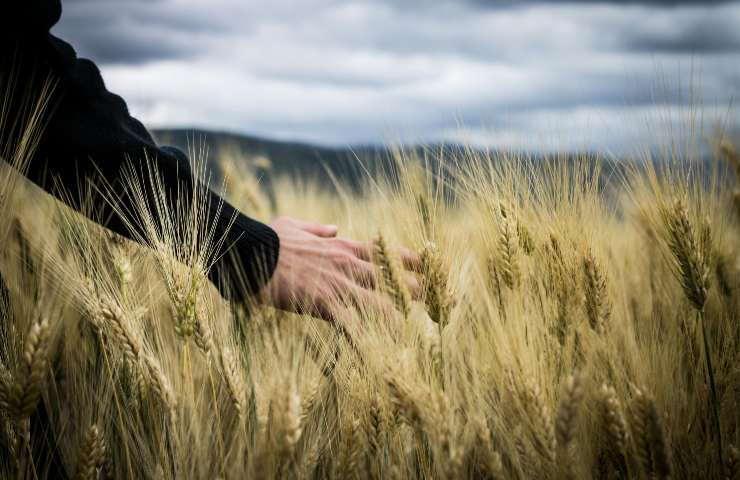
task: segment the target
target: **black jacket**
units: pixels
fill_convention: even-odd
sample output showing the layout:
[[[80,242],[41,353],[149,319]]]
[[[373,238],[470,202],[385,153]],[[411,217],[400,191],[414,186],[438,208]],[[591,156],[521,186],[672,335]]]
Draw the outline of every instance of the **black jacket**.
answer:
[[[130,115],[123,99],[107,90],[96,65],[90,60],[78,58],[70,45],[49,33],[52,26],[59,20],[62,8],[59,0],[4,0],[0,6],[0,76],[7,80],[12,70],[15,75],[16,86],[10,108],[21,109],[19,101],[22,92],[39,87],[50,74],[57,83],[50,102],[50,113],[37,150],[28,167],[27,177],[59,198],[59,193],[54,189],[52,179],[58,178],[73,198],[80,196],[86,179],[101,175],[108,184],[120,184],[121,166],[127,160],[141,161],[145,156],[154,159],[166,186],[174,192],[180,181],[192,188],[187,157],[177,149],[157,146],[145,127]],[[226,245],[231,245],[247,277],[239,277],[247,291],[253,292],[260,288],[272,273],[277,262],[279,243],[276,233],[269,227],[235,211],[232,206],[224,202],[219,214],[216,210],[221,198],[210,192],[210,220],[218,222],[217,236],[225,231],[229,221],[236,213],[236,221],[228,231]],[[237,277],[232,255],[219,262],[211,273],[211,279],[224,278],[233,283]],[[112,211],[105,226],[131,239],[132,234]],[[7,132],[0,132],[0,141],[8,141]]]

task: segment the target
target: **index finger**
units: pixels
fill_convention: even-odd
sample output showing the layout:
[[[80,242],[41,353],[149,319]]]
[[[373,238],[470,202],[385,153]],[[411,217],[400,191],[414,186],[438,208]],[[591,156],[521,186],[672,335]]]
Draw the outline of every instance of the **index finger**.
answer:
[[[417,272],[421,272],[422,269],[421,260],[418,254],[405,247],[399,247],[398,250],[399,255],[406,269],[411,270]]]
[[[407,248],[402,246],[400,247],[393,247],[394,254],[401,259],[404,268],[417,272],[421,272],[421,261],[419,255]],[[341,238],[340,240],[344,246],[350,250],[359,259],[367,261],[372,261],[372,242],[364,242]]]

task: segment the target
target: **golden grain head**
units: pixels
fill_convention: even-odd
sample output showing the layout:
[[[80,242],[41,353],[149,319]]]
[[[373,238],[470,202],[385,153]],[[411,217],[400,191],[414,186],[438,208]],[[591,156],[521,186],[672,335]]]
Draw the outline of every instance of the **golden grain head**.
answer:
[[[310,180],[295,182],[272,170],[270,198],[242,175],[236,154],[223,166],[232,202],[250,212],[271,212],[341,224],[342,235],[359,241],[320,240],[352,249],[376,273],[377,283],[344,271],[346,280],[362,283],[363,293],[384,295],[401,314],[375,311],[371,305],[342,304],[342,322],[332,324],[256,302],[231,303],[208,283],[207,267],[224,252],[202,222],[207,206],[156,194],[156,209],[141,213],[142,244],[108,238],[98,227],[28,189],[1,212],[6,225],[22,224],[1,254],[3,322],[0,331],[0,447],[11,456],[0,464],[0,477],[52,479],[58,465],[69,478],[461,478],[738,478],[740,421],[738,413],[740,328],[737,318],[740,235],[729,200],[738,185],[699,175],[699,164],[662,175],[644,165],[626,185],[614,179],[632,175],[619,161],[604,166],[609,175],[596,175],[600,160],[543,156],[533,159],[469,149],[460,153],[403,151],[391,178],[376,178],[363,188],[345,188],[338,179],[337,194]],[[420,246],[418,271],[406,270],[394,245]],[[421,287],[420,303],[414,304],[407,287],[413,274]],[[141,181],[139,200],[157,183]],[[427,159],[439,172],[425,171]],[[349,324],[351,335],[337,332]]]

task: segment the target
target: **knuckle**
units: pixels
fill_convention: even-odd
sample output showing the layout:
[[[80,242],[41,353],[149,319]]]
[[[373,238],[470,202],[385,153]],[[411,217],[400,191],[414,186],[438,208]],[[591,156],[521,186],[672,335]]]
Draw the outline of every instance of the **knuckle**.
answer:
[[[327,240],[332,244],[337,247],[345,248],[349,245],[347,245],[347,240],[342,238],[341,238],[334,237]]]
[[[354,256],[349,253],[345,251],[338,251],[333,254],[333,259],[335,264],[345,266],[352,266],[354,262]]]

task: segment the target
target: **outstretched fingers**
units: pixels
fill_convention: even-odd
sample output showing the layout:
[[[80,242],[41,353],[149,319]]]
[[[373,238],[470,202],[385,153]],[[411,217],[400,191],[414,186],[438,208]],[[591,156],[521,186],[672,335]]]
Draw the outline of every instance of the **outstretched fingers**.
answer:
[[[414,300],[420,300],[422,297],[422,289],[419,281],[415,275],[411,273],[407,273],[403,276],[408,290]]]
[[[347,285],[346,291],[348,298],[357,309],[364,311],[371,311],[386,316],[392,316],[396,309],[390,299],[376,291],[355,285]]]
[[[297,227],[307,232],[320,237],[327,238],[331,238],[336,237],[339,228],[335,225],[331,225],[323,224],[312,222],[308,222],[299,220],[295,220]]]
[[[355,259],[346,267],[348,275],[357,282],[360,286],[368,288],[375,288],[378,284],[378,275],[379,275],[377,266],[367,261],[359,259]]]
[[[332,293],[325,292],[315,298],[308,304],[303,305],[302,311],[309,314],[333,323],[337,322],[337,314],[343,313],[345,323],[352,316],[350,312],[358,310],[376,313],[383,316],[392,316],[395,311],[394,305],[388,298],[376,291],[365,288],[347,279],[348,280],[335,282]]]
[[[379,268],[375,265],[367,261],[358,259],[352,261],[347,263],[345,267],[345,271],[349,278],[355,281],[359,286],[371,289],[377,289],[380,283],[380,277]],[[422,289],[420,283],[415,274],[408,272],[402,272],[402,280],[409,292],[416,301],[422,297]]]
[[[420,256],[406,247],[398,247],[398,253],[402,261],[405,268],[412,271],[416,272],[420,272],[422,268]]]
[[[358,258],[365,261],[372,261],[372,251],[373,247],[371,242],[364,242],[340,238],[335,239],[346,249],[352,253]],[[419,255],[405,247],[393,247],[394,254],[402,261],[404,268],[417,272],[421,270],[421,263]]]

